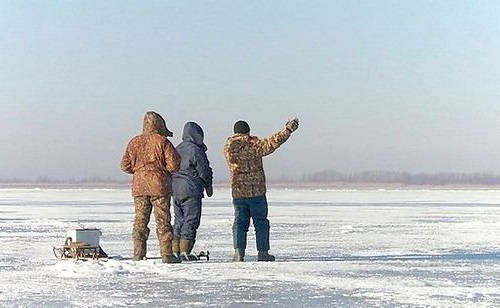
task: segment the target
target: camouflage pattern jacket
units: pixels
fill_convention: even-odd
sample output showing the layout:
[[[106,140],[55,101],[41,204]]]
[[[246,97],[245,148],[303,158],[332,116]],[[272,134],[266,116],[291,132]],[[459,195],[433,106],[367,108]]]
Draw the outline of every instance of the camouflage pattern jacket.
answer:
[[[145,114],[143,129],[143,134],[134,137],[129,143],[121,161],[121,169],[125,172],[133,174],[132,189],[132,194],[134,197],[143,196],[166,196],[171,194],[171,174],[179,169],[181,159],[175,148],[167,138],[169,132],[162,117],[158,114],[154,112],[149,112]]]
[[[248,198],[265,195],[266,193],[265,174],[263,168],[262,156],[263,157],[272,153],[290,137],[291,133],[288,129],[284,129],[267,138],[262,139],[246,134],[236,134],[228,138],[225,144],[224,151],[225,155],[230,171],[232,194],[233,199]]]

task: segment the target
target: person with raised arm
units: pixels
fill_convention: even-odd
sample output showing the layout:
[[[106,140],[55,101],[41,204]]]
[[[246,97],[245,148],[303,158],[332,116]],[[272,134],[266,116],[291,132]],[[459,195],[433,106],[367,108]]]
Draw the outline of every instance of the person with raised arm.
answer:
[[[233,237],[234,254],[233,261],[238,262],[244,261],[248,230],[251,217],[255,229],[258,254],[258,261],[275,261],[275,257],[268,252],[270,248],[269,239],[270,224],[268,218],[268,206],[266,196],[266,184],[262,158],[272,153],[283,144],[298,127],[299,123],[298,118],[287,121],[284,128],[271,136],[263,139],[250,135],[250,128],[247,122],[239,121],[234,124],[234,134],[227,139],[224,148],[225,157],[229,167],[234,210]]]

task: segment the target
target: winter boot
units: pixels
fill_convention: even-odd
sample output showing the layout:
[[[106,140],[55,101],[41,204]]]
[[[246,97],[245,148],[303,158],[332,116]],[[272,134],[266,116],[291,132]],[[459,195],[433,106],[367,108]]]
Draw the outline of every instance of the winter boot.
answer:
[[[232,261],[235,262],[243,262],[244,260],[245,254],[245,250],[243,249],[235,249],[235,250]]]
[[[181,258],[178,257],[173,255],[164,255],[166,256],[162,256],[162,263],[170,263],[168,264],[175,263],[180,263],[182,262]]]
[[[189,240],[185,239],[180,239],[180,256],[183,261],[195,261],[199,258],[195,255],[191,254],[191,251],[194,245],[194,241]]]
[[[172,241],[172,252],[174,256],[179,257],[180,253],[180,239],[175,237],[174,238]]]
[[[274,256],[269,254],[268,251],[259,251],[258,254],[258,261],[274,262],[275,261],[275,257]]]
[[[134,254],[133,259],[134,261],[138,261],[145,260],[146,258],[146,252],[147,248],[146,241],[136,240],[134,240]]]
[[[190,246],[189,244],[188,254],[192,254],[191,253],[194,247],[195,242],[194,238],[193,240],[190,240]]]
[[[173,241],[169,239],[167,240],[160,240],[160,253],[162,257],[162,262],[165,263],[181,263],[181,259],[178,257],[173,255],[172,248]]]
[[[160,255],[162,256],[173,255],[173,251],[172,247],[173,241],[170,239],[161,239],[163,240],[159,240],[160,251]]]

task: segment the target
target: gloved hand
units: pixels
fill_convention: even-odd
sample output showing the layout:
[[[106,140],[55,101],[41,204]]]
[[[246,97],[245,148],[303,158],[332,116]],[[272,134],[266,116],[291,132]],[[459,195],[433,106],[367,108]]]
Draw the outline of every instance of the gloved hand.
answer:
[[[294,119],[287,121],[286,126],[285,124],[286,129],[290,131],[292,133],[296,130],[297,130],[299,126],[299,122],[298,118],[294,118]]]
[[[207,187],[205,189],[207,197],[212,197],[213,193],[213,187],[211,186]]]

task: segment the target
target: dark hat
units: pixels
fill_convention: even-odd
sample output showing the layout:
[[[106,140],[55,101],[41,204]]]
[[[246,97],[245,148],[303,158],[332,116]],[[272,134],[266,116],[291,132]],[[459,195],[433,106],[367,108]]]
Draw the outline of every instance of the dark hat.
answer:
[[[250,132],[250,128],[247,122],[240,120],[241,121],[237,121],[234,125],[234,133],[246,134]]]

